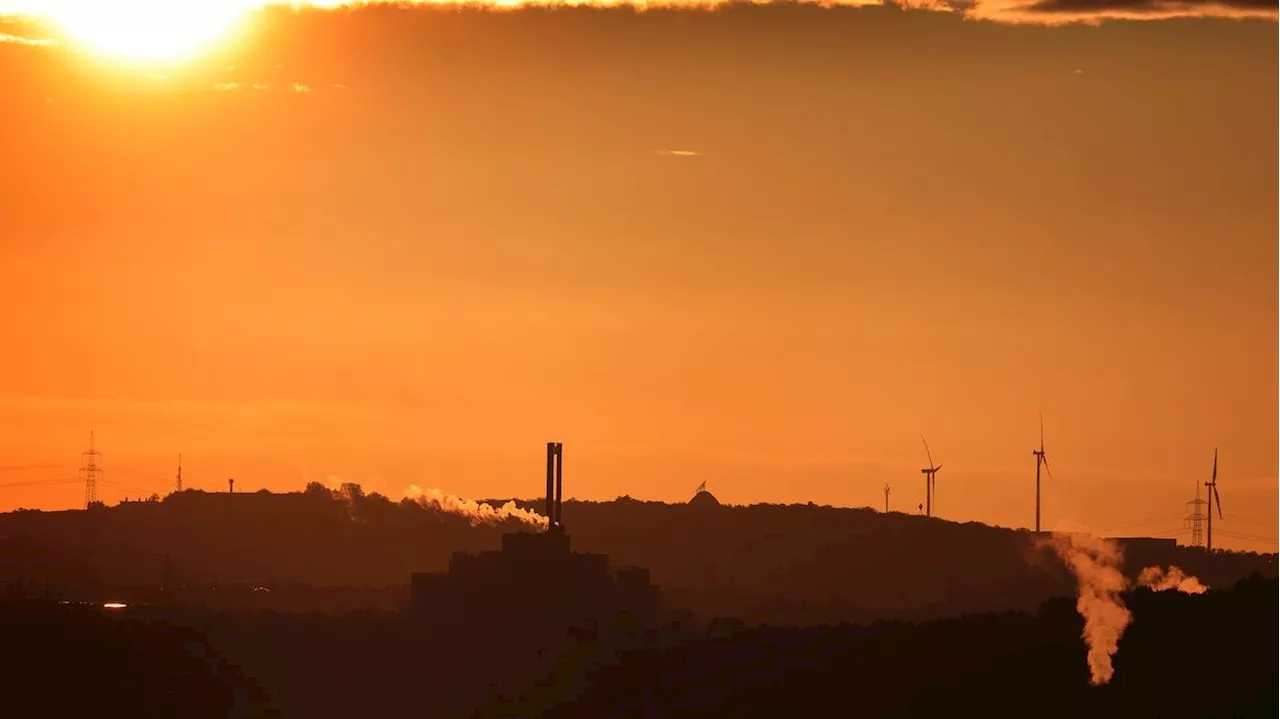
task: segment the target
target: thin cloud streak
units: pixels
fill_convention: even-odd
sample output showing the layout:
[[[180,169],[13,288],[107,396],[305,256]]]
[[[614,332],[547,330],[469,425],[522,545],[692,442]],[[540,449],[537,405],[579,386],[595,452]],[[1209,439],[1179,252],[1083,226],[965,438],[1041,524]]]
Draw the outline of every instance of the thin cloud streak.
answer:
[[[905,10],[958,13],[966,18],[1016,24],[1064,25],[1077,23],[1094,24],[1106,20],[1154,20],[1184,18],[1223,18],[1276,20],[1279,15],[1276,3],[1265,0],[753,0],[749,2],[742,0],[312,0],[308,2],[281,2],[277,0],[194,0],[190,3],[215,4],[224,9],[231,3],[233,12],[250,13],[266,10],[334,10],[373,6],[420,6],[426,8],[463,8],[490,11],[517,11],[523,9],[571,8],[628,9],[639,11],[712,11],[736,6],[781,5],[804,5],[822,8],[895,6]],[[37,18],[65,16],[69,11],[66,0],[0,0],[0,17],[17,16]],[[116,0],[122,11],[130,11],[131,0]]]
[[[1276,3],[1263,0],[978,0],[962,12],[968,18],[1016,24],[1062,25],[1075,23],[1096,24],[1103,20],[1160,20],[1186,18],[1264,19],[1275,21],[1279,15]]]
[[[46,38],[32,38],[0,32],[0,44],[14,44],[41,47],[52,47],[58,44],[57,40]]]

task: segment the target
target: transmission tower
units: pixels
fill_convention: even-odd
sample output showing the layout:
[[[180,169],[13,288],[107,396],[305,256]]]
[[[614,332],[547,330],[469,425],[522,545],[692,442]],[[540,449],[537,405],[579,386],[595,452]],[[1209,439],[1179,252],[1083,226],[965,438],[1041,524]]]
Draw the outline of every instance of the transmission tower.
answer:
[[[1198,484],[1195,500],[1187,502],[1191,509],[1191,514],[1185,518],[1191,530],[1191,547],[1205,548],[1204,522],[1207,514],[1201,509],[1210,502],[1201,498]]]
[[[85,482],[85,506],[87,510],[93,503],[97,502],[97,484],[102,472],[99,462],[102,454],[95,449],[94,435],[91,430],[90,449],[82,453],[82,465],[79,471],[80,478]]]
[[[178,458],[178,462],[176,480],[176,492],[180,493],[183,491],[182,470],[182,458],[180,453]]]

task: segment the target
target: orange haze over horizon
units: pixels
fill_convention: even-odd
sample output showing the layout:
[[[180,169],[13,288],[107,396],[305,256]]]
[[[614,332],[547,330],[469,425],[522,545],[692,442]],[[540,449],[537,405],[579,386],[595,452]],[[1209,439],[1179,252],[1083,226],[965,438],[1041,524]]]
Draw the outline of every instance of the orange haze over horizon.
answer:
[[[416,8],[268,13],[212,49],[160,68],[10,38],[43,38],[18,18],[0,23],[0,330],[0,509],[80,507],[79,484],[28,484],[74,477],[91,429],[104,456],[103,500],[169,491],[180,452],[188,488],[299,491],[308,481],[353,481],[398,499],[411,483],[473,498],[539,496],[545,441],[564,441],[566,497],[687,500],[702,480],[725,503],[798,502],[882,508],[885,483],[898,512],[923,502],[924,433],[937,463],[937,516],[1009,526],[1031,525],[1040,412],[1052,477],[1043,479],[1045,527],[1190,539],[1182,521],[1219,448],[1223,520],[1214,519],[1214,546],[1276,552],[1278,490],[1277,85],[1275,22],[1193,18],[1114,22],[1113,4],[1062,2],[1098,25],[973,21],[972,13],[780,6],[703,13],[606,11],[461,12]],[[1182,15],[1212,15],[1225,6],[1184,2]],[[1027,9],[1027,2],[977,2],[973,8]]]

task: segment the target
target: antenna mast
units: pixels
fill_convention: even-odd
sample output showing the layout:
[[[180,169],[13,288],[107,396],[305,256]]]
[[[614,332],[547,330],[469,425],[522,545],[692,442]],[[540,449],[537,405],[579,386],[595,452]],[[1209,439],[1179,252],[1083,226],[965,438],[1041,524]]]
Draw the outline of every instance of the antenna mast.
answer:
[[[97,484],[102,475],[102,470],[98,463],[102,454],[96,450],[93,430],[91,433],[90,449],[82,453],[82,465],[79,470],[80,478],[85,482],[85,506],[87,510],[97,501]]]
[[[886,483],[884,487],[885,509],[885,514],[889,513],[889,499],[891,490],[890,485]]]
[[[180,494],[183,490],[182,471],[182,455],[180,454],[178,458],[178,463],[176,479],[176,492]]]

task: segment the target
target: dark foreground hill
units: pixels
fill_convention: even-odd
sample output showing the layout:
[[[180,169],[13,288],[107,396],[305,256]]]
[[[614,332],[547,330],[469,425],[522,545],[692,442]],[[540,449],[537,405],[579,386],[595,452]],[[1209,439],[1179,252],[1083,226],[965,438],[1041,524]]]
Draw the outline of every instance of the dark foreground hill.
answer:
[[[291,719],[506,717],[572,719],[861,716],[865,717],[932,717],[974,713],[987,717],[1274,717],[1277,713],[1277,581],[1254,577],[1229,588],[1196,595],[1138,590],[1123,596],[1134,617],[1114,656],[1115,675],[1110,685],[1090,687],[1081,619],[1071,598],[1051,599],[1033,613],[997,613],[920,623],[878,622],[863,626],[745,627],[731,621],[663,629],[647,645],[622,652],[571,636],[537,651],[525,637],[486,633],[481,625],[427,629],[395,614],[230,613],[156,609],[110,615],[99,610],[0,603],[0,628],[12,662],[0,680],[8,716],[254,717],[273,709]]]
[[[803,624],[897,618],[920,620],[987,611],[1032,610],[1047,598],[1071,593],[1072,582],[1060,564],[1035,560],[1030,532],[891,513],[808,505],[727,507],[661,504],[622,499],[610,503],[566,502],[564,518],[576,549],[608,554],[614,563],[647,567],[669,605],[690,608],[702,616],[733,616],[752,622]],[[394,608],[404,600],[410,572],[443,569],[452,551],[497,548],[501,533],[524,527],[514,520],[499,526],[473,526],[466,517],[362,493],[352,486],[336,493],[315,484],[303,493],[209,494],[191,490],[151,502],[132,502],[91,511],[17,512],[0,515],[0,583],[15,582],[69,596],[146,598],[164,585],[168,597],[213,604],[300,609]],[[1229,584],[1255,571],[1275,577],[1276,556],[1161,548],[1136,558],[1124,568],[1131,577],[1147,564],[1178,565],[1213,587]],[[232,601],[236,584],[244,584],[243,600]]]
[[[1081,635],[1083,623],[1071,599],[1050,600],[1034,615],[1006,613],[937,621],[920,625],[884,623],[864,627],[772,628],[737,629],[723,636],[663,650],[635,652],[596,674],[589,689],[574,701],[539,713],[534,706],[510,704],[491,714],[541,716],[547,719],[802,717],[845,715],[864,717],[930,717],[971,714],[987,717],[1275,717],[1277,713],[1277,582],[1254,577],[1228,590],[1199,595],[1139,590],[1125,597],[1135,620],[1120,642],[1111,684],[1091,687]]]
[[[186,626],[136,617],[125,611],[87,605],[67,605],[43,601],[0,599],[0,635],[6,662],[0,676],[0,715],[16,717],[59,717],[90,716],[171,719],[178,716],[187,719],[250,719],[275,715],[263,690],[220,657],[200,632]]]

